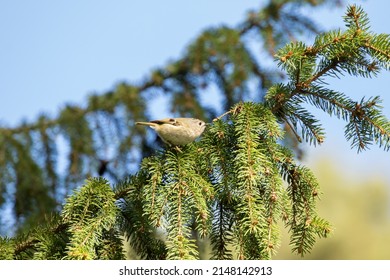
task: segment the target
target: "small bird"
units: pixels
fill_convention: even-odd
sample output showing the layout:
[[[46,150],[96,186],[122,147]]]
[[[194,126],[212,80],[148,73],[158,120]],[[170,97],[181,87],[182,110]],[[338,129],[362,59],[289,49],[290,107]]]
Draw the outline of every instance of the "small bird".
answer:
[[[202,134],[206,126],[205,122],[201,120],[193,118],[166,118],[159,120],[155,120],[148,122],[136,122],[137,125],[145,125],[150,127],[155,130],[161,139],[166,143],[173,146],[182,146],[188,144],[192,142]]]

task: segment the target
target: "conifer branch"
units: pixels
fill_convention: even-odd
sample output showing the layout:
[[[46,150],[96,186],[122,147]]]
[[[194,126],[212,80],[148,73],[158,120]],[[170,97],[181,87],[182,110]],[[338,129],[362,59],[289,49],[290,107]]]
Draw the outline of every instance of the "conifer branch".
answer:
[[[233,113],[233,110],[230,110],[217,117],[213,119],[213,122],[220,120],[225,116],[229,114]]]
[[[343,33],[337,32],[317,36],[314,46],[308,47],[299,43],[287,45],[277,56],[280,60],[280,66],[285,69],[293,81],[286,87],[275,87],[275,90],[268,92],[267,103],[281,120],[287,120],[287,115],[301,120],[302,131],[309,131],[320,144],[323,139],[314,133],[319,129],[314,124],[311,117],[304,111],[295,111],[297,105],[291,105],[296,100],[305,100],[328,113],[336,115],[351,123],[346,128],[347,140],[353,139],[352,146],[357,146],[359,151],[363,149],[375,138],[385,149],[389,149],[389,130],[386,129],[388,121],[375,108],[364,106],[363,101],[355,107],[354,102],[341,94],[318,87],[322,77],[332,75],[337,72],[345,71],[353,75],[369,76],[378,70],[376,61],[371,62],[365,57],[365,53],[370,53],[367,49],[371,42],[382,47],[383,52],[373,51],[371,53],[374,59],[379,59],[386,69],[388,67],[390,47],[390,41],[388,36],[375,35],[368,32],[368,18],[361,8],[352,5],[348,10],[345,20],[349,29]],[[313,66],[314,59],[320,59],[318,68],[315,72]],[[271,98],[278,98],[281,100],[274,102]],[[281,90],[288,91],[288,93],[282,93]],[[376,137],[372,136],[379,131]],[[356,120],[356,114],[360,115]],[[293,110],[288,106],[292,106]]]
[[[281,116],[282,120],[288,125],[291,131],[292,131],[298,142],[302,142],[302,140],[297,131],[296,130],[296,126],[293,126],[289,120],[289,119],[284,116]]]
[[[376,46],[369,42],[368,41],[365,45],[367,48],[373,51],[374,51],[375,54],[378,54],[385,58],[389,63],[390,59],[390,51],[388,50],[384,50],[380,48],[376,47]],[[389,49],[388,47],[387,49]],[[389,68],[388,66],[387,68]]]

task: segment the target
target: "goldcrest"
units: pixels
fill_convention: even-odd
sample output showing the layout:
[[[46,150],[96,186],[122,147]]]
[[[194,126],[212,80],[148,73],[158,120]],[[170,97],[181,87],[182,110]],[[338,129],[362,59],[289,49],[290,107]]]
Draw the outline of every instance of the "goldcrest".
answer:
[[[148,122],[136,122],[137,125],[145,125],[150,127],[154,129],[161,139],[166,143],[170,145],[176,146],[180,146],[188,144],[192,142],[202,134],[206,126],[205,122],[201,120],[193,118],[165,118],[167,119],[156,120]]]

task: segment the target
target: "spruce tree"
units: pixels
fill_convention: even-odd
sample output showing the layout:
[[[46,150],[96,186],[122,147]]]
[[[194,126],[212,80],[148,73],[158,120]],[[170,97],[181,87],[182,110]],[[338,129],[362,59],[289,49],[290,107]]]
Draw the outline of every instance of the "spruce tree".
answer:
[[[190,45],[183,57],[155,71],[141,85],[121,84],[114,90],[101,95],[91,95],[86,107],[70,105],[61,111],[58,118],[50,119],[42,114],[35,123],[27,123],[15,128],[0,128],[0,182],[3,195],[10,186],[16,188],[14,208],[15,219],[23,225],[14,237],[0,237],[0,259],[125,259],[124,245],[127,241],[137,257],[143,259],[197,259],[204,257],[215,259],[271,259],[280,244],[279,227],[289,228],[292,250],[301,255],[309,253],[318,237],[327,237],[332,230],[330,223],[317,215],[316,204],[322,192],[311,170],[299,163],[294,148],[286,144],[286,138],[318,145],[326,139],[319,119],[309,111],[310,105],[346,122],[345,137],[359,153],[374,143],[388,152],[390,145],[390,123],[382,113],[379,95],[356,101],[344,93],[329,89],[323,79],[345,75],[370,77],[390,68],[390,35],[376,34],[370,30],[368,16],[359,6],[349,6],[344,18],[346,29],[319,33],[312,44],[289,40],[303,31],[317,33],[317,28],[311,20],[300,15],[294,9],[301,5],[318,5],[328,1],[270,1],[262,10],[250,12],[246,20],[236,28],[220,27],[206,30]],[[178,114],[212,120],[200,140],[177,149],[149,142],[144,129],[128,124],[147,119],[146,105],[153,89],[170,94],[172,110]],[[247,45],[245,39],[250,34],[258,34],[280,69],[266,71]],[[221,112],[203,106],[200,96],[211,83],[217,85],[225,101]],[[69,144],[68,169],[64,176],[56,173],[57,151],[56,135],[62,135]],[[201,250],[205,243],[211,248],[211,255],[201,256]],[[113,149],[114,159],[105,158],[103,150]],[[251,92],[251,83],[257,83],[256,92]],[[287,77],[280,80],[281,73]]]

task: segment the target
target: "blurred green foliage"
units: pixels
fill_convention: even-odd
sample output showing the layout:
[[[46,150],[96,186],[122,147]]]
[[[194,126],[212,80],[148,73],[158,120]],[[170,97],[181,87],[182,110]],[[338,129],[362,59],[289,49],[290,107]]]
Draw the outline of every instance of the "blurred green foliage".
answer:
[[[318,211],[321,216],[331,221],[334,228],[333,234],[328,239],[319,239],[313,248],[310,254],[306,255],[302,258],[298,255],[291,253],[291,249],[288,244],[289,243],[287,230],[283,230],[282,244],[274,259],[343,259],[349,260],[360,259],[390,259],[390,187],[383,177],[377,177],[367,178],[363,181],[357,181],[361,176],[354,178],[346,177],[342,170],[344,169],[336,164],[334,159],[327,158],[318,161],[312,169],[318,180],[323,190],[327,190],[318,203]]]

